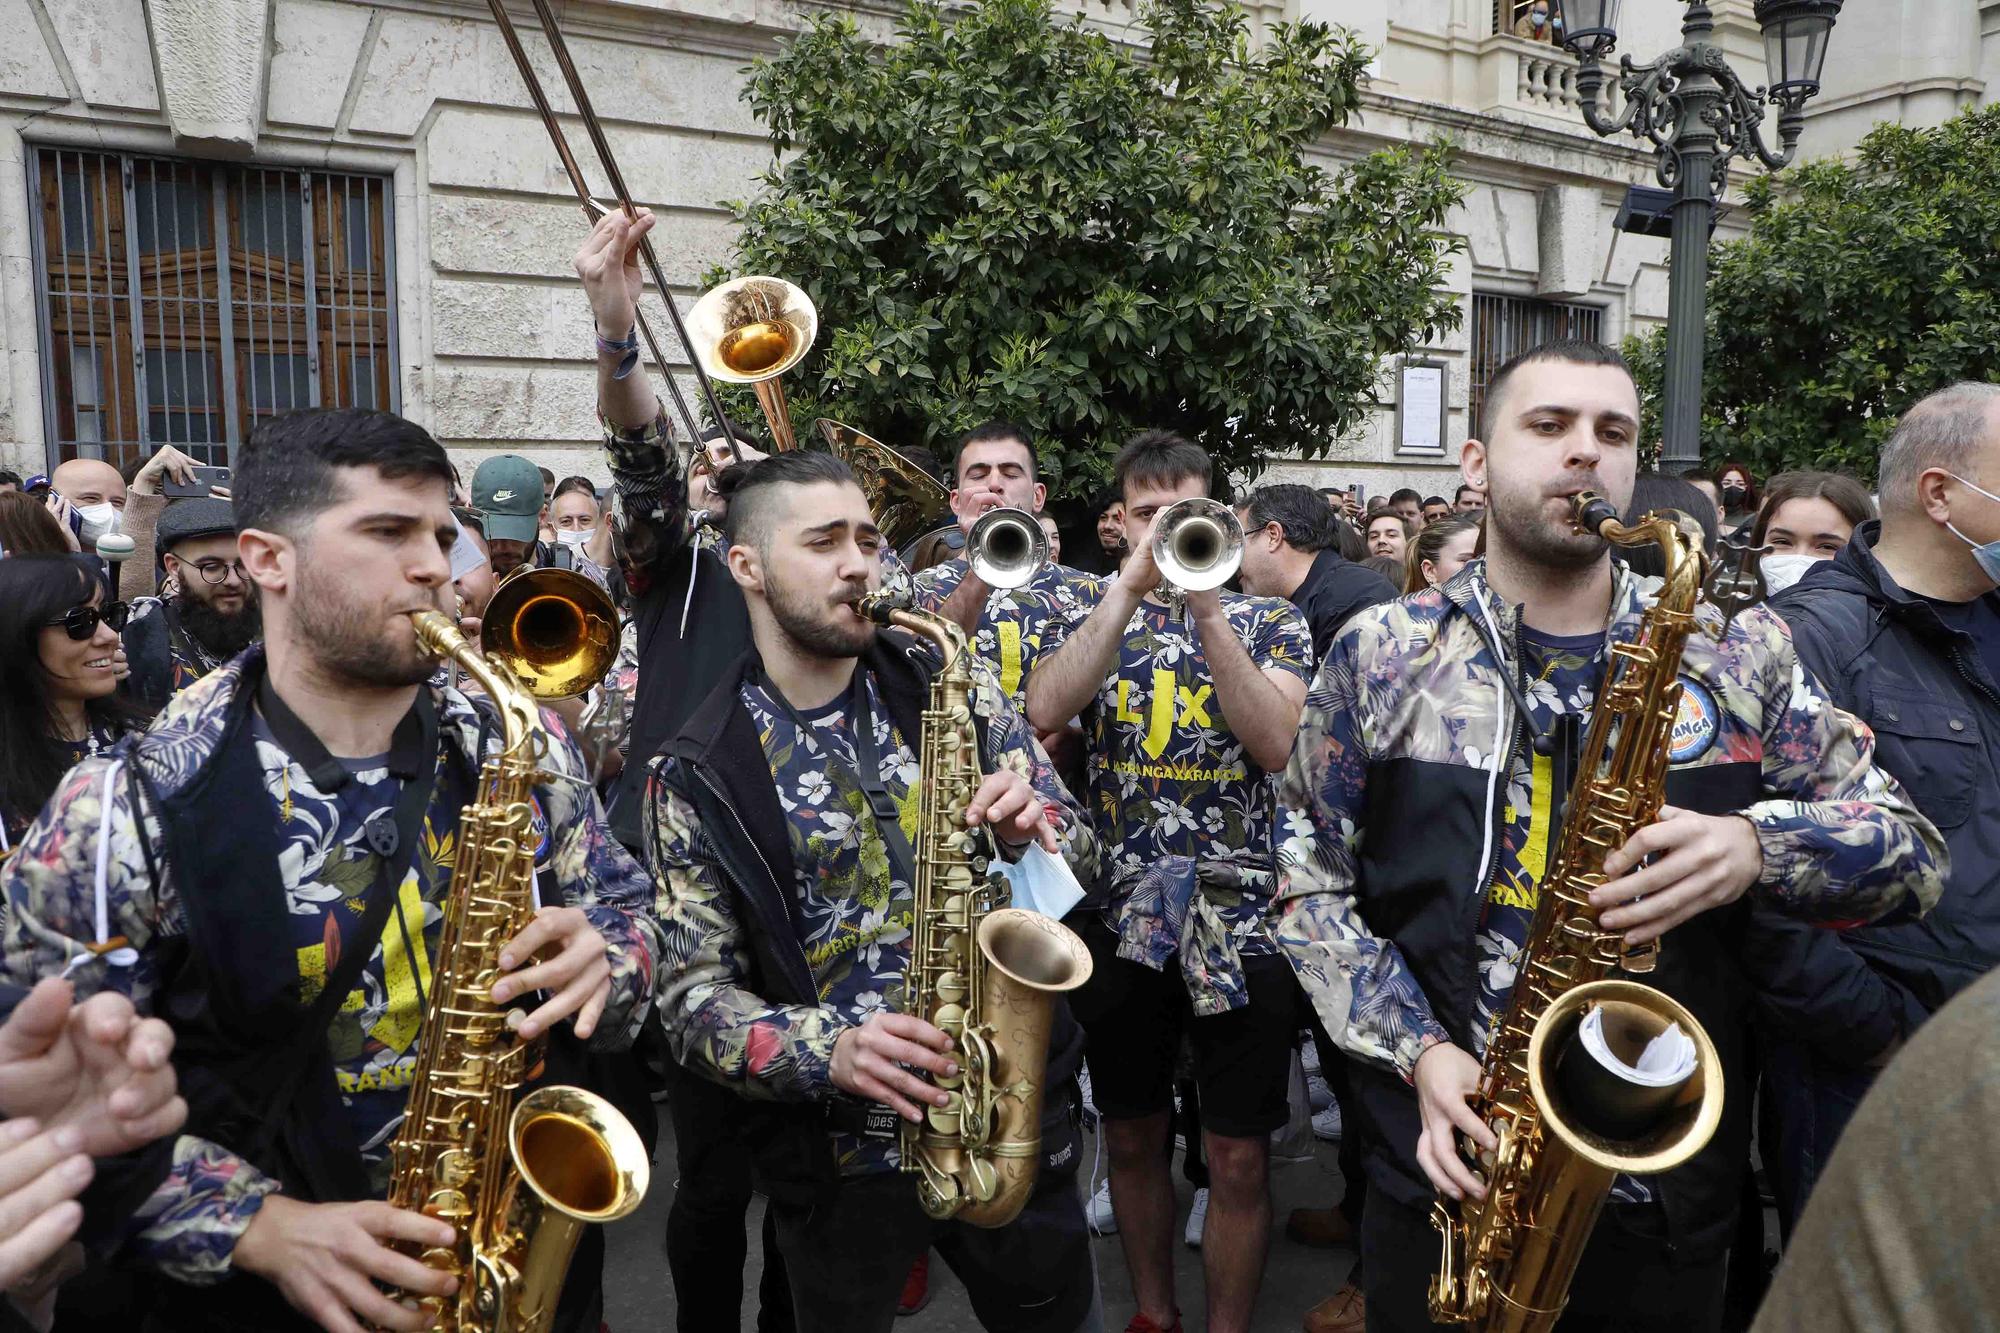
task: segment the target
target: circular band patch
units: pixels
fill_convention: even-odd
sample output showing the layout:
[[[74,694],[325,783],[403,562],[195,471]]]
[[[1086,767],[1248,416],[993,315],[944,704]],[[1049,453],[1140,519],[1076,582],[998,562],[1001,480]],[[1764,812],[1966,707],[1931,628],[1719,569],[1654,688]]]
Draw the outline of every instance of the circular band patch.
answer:
[[[1712,692],[1704,685],[1683,674],[1679,679],[1682,692],[1669,738],[1669,757],[1672,764],[1688,763],[1703,756],[1714,745],[1719,729],[1719,708]]]

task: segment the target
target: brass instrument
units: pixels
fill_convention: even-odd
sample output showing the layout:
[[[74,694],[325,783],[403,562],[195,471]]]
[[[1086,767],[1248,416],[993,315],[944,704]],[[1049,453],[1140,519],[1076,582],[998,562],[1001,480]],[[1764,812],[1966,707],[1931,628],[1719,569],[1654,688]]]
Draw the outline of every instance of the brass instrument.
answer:
[[[598,583],[572,570],[551,567],[533,568],[520,566],[497,584],[481,621],[480,652],[504,664],[522,687],[538,701],[568,699],[586,693],[606,675],[618,655],[619,617],[611,597]]]
[[[949,511],[950,491],[904,455],[858,430],[822,417],[816,425],[830,452],[845,461],[856,474],[879,529],[890,546],[899,548],[932,528]]]
[[[1184,613],[1185,593],[1218,588],[1234,576],[1241,564],[1244,536],[1239,520],[1229,507],[1206,497],[1191,497],[1167,506],[1156,514],[1152,525],[1151,554],[1163,578],[1160,590],[1176,619]]]
[[[951,1036],[959,1074],[932,1080],[954,1095],[948,1107],[929,1107],[922,1125],[899,1121],[901,1169],[918,1176],[919,1202],[928,1215],[990,1228],[1004,1225],[1018,1216],[1036,1181],[1048,1040],[1056,996],[1084,984],[1092,969],[1085,943],[1061,923],[1025,910],[994,907],[996,886],[988,871],[994,849],[987,829],[967,829],[963,813],[984,775],[972,713],[970,657],[964,630],[941,617],[904,608],[888,594],[872,593],[857,601],[857,611],[879,624],[901,628],[932,642],[943,655],[923,718],[913,917],[904,1006]]]
[[[1613,970],[1649,971],[1658,948],[1627,952],[1620,936],[1603,930],[1588,895],[1604,882],[1603,859],[1656,817],[1663,802],[1670,738],[1682,690],[1677,678],[1686,641],[1693,632],[1706,566],[1699,535],[1690,538],[1671,513],[1654,513],[1628,528],[1608,502],[1586,492],[1573,500],[1576,526],[1618,545],[1658,544],[1666,555],[1667,577],[1634,642],[1612,645],[1613,663],[1587,732],[1552,868],[1544,881],[1512,997],[1487,1049],[1473,1109],[1498,1137],[1498,1148],[1484,1165],[1486,1197],[1461,1204],[1440,1197],[1432,1220],[1443,1235],[1442,1258],[1430,1296],[1431,1318],[1496,1333],[1546,1333],[1560,1318],[1574,1272],[1616,1174],[1655,1175],[1682,1165],[1706,1144],[1720,1120],[1724,1083],[1714,1046],[1691,1012],[1653,987],[1608,977]],[[1609,1056],[1629,1067],[1653,1039],[1677,1025],[1694,1047],[1693,1073],[1665,1087],[1622,1072],[1590,1053],[1580,1029],[1595,1009]]]
[[[479,684],[498,709],[504,745],[480,770],[477,799],[461,814],[451,888],[404,1121],[391,1146],[390,1204],[448,1222],[459,1230],[455,1245],[423,1251],[420,1262],[460,1278],[456,1295],[422,1302],[448,1333],[547,1333],[581,1227],[622,1218],[638,1206],[649,1181],[649,1159],[634,1129],[607,1101],[578,1087],[544,1087],[516,1100],[518,1091],[539,1063],[540,1046],[511,1036],[506,1010],[492,1003],[488,992],[500,973],[499,953],[534,917],[534,839],[530,799],[545,739],[536,702],[506,667],[475,652],[444,614],[420,611],[413,618],[417,642],[430,654],[453,661]]]
[[[727,282],[702,295],[688,315],[693,354],[711,379],[752,386],[771,430],[774,448],[781,452],[797,449],[797,442],[779,378],[798,364],[816,338],[818,323],[815,304],[801,288],[772,276],[746,276]]]
[[[973,524],[966,537],[965,556],[971,572],[990,587],[1011,589],[1027,584],[1049,559],[1049,540],[1038,519],[1024,510],[1011,507],[997,507],[980,516]]]

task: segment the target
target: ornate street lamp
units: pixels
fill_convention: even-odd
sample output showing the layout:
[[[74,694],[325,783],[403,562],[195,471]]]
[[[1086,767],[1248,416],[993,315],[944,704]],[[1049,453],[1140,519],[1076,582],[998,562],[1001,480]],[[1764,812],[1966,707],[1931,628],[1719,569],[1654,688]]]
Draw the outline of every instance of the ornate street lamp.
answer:
[[[1625,55],[1613,76],[1601,64],[1615,47],[1619,0],[1563,0],[1564,46],[1579,58],[1577,89],[1587,124],[1602,137],[1628,131],[1654,147],[1658,181],[1674,193],[1662,466],[1677,473],[1699,462],[1707,248],[1713,211],[1726,186],[1731,160],[1753,156],[1774,171],[1790,162],[1803,126],[1805,102],[1818,91],[1829,35],[1842,0],[1755,0],[1755,13],[1765,41],[1768,86],[1750,89],[1726,62],[1722,49],[1711,42],[1713,19],[1707,0],[1688,0],[1680,46],[1641,66]],[[1606,115],[1599,99],[1606,77],[1615,77],[1626,103],[1616,118]],[[1778,107],[1776,152],[1766,144],[1761,128],[1766,100]]]

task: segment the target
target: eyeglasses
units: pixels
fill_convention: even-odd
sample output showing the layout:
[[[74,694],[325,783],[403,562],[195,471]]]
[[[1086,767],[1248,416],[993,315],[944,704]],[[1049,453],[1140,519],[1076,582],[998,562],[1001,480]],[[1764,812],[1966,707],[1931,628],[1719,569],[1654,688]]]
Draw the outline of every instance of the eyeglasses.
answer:
[[[241,560],[226,562],[212,559],[198,562],[194,567],[204,581],[211,585],[221,585],[233,573],[240,582],[248,582]]]
[[[72,641],[85,642],[93,636],[100,621],[108,626],[116,633],[122,633],[129,620],[129,605],[122,601],[115,601],[101,608],[87,605],[72,608],[62,616],[44,622],[46,627],[62,627]]]

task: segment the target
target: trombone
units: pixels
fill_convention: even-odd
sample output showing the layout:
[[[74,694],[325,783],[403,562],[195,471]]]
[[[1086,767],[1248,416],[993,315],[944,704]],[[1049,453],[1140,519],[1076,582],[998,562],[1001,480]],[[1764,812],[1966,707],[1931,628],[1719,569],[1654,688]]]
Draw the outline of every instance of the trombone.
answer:
[[[771,277],[744,277],[706,294],[688,315],[698,328],[692,336],[676,305],[649,235],[640,240],[640,253],[696,379],[710,417],[720,427],[727,419],[714,385],[715,380],[753,385],[779,451],[797,447],[777,378],[802,358],[816,334],[817,317],[810,298],[797,286]],[[547,0],[531,0],[540,26],[617,202],[629,218],[636,218],[635,204]],[[502,0],[488,0],[489,8],[591,226],[610,210],[593,196]],[[661,373],[692,448],[704,435],[643,312],[635,307],[636,326]]]

